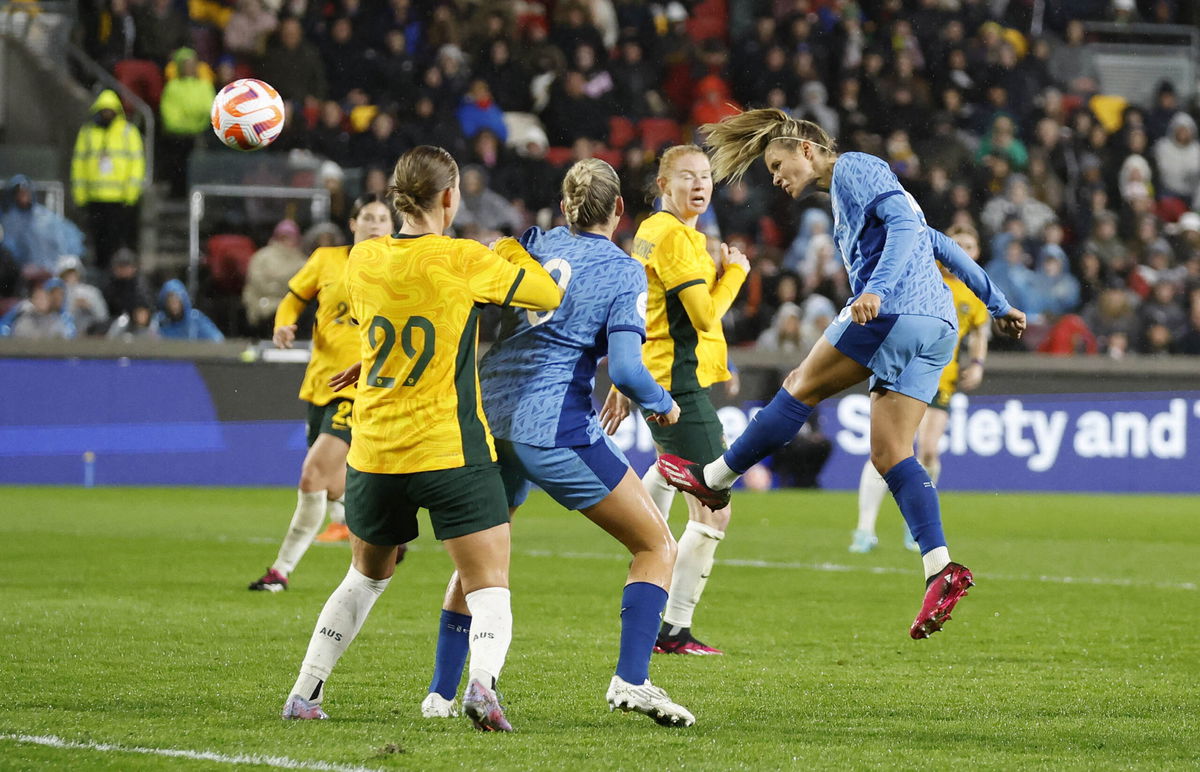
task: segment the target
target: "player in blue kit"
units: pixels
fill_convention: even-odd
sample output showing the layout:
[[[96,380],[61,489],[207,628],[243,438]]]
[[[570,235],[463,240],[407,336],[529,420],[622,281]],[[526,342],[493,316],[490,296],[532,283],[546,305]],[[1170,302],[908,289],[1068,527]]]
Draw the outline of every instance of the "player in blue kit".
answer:
[[[674,456],[659,457],[659,469],[672,484],[715,508],[726,505],[733,482],[753,465],[790,441],[819,402],[869,378],[871,393],[871,460],[889,487],[921,551],[926,579],[925,598],[909,632],[917,640],[938,631],[973,581],[967,567],[951,561],[943,532],[937,490],[913,454],[913,438],[957,345],[957,321],[950,291],[941,278],[935,257],[982,299],[1000,330],[1019,339],[1025,328],[1025,314],[1011,305],[983,271],[950,238],[926,225],[922,210],[882,159],[861,153],[838,154],[830,136],[815,123],[795,119],[777,108],[747,111],[701,128],[713,153],[715,179],[738,179],[760,155],[777,186],[796,199],[814,182],[830,191],[834,220],[834,237],[850,279],[853,297],[798,368],[787,375],[782,388],[722,457],[703,467]]]
[[[645,337],[647,282],[644,267],[609,240],[624,212],[618,176],[609,164],[589,158],[572,165],[562,184],[562,210],[570,227],[543,232],[535,228],[526,233],[521,242],[555,279],[565,293],[558,310],[542,313],[506,311],[499,339],[482,359],[479,371],[484,410],[494,437],[510,508],[515,512],[536,483],[566,508],[578,510],[627,547],[633,556],[622,596],[619,659],[607,692],[609,708],[643,713],[664,726],[691,726],[695,717],[649,680],[649,665],[675,562],[676,544],[653,501],[621,452],[601,429],[591,401],[598,361],[607,354],[609,374],[616,387],[652,414],[650,419],[668,425],[678,420],[679,407],[644,367],[640,353]],[[421,710],[427,718],[455,715],[455,699],[467,653],[470,617],[455,574],[449,584],[442,613],[433,678]]]

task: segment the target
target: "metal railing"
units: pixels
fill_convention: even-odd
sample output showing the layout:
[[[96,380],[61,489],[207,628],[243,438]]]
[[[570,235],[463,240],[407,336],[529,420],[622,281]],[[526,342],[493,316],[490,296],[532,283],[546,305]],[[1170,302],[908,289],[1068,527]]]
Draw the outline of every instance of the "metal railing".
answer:
[[[309,200],[311,216],[314,223],[328,220],[331,203],[330,193],[324,188],[300,188],[245,185],[198,185],[191,188],[189,199],[188,276],[188,288],[193,297],[197,295],[199,284],[200,254],[200,223],[204,216],[206,198],[213,197],[257,199]]]

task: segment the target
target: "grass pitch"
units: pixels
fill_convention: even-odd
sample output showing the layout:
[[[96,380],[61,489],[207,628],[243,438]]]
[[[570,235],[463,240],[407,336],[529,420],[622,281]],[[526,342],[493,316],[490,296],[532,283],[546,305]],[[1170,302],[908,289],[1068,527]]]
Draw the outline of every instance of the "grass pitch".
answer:
[[[994,768],[1195,768],[1200,762],[1200,591],[1200,515],[1195,498],[945,494],[942,501],[954,557],[972,567],[978,583],[944,631],[923,642],[906,636],[922,594],[919,559],[901,548],[901,520],[892,508],[881,515],[880,548],[862,557],[845,551],[856,513],[851,494],[798,492],[735,495],[734,519],[696,620],[697,635],[728,652],[725,657],[654,657],[651,677],[698,716],[693,729],[667,730],[638,715],[608,714],[603,696],[615,661],[625,560],[621,547],[584,519],[535,494],[514,523],[514,640],[502,685],[515,735],[476,734],[465,720],[422,720],[418,708],[429,678],[440,597],[451,564],[427,535],[410,554],[326,688],[329,722],[282,722],[278,717],[321,606],[349,564],[345,545],[312,547],[285,594],[249,593],[244,587],[271,562],[295,500],[288,490],[0,488],[0,684],[0,769],[228,769],[230,759],[315,769],[573,769]],[[39,746],[16,736],[53,736],[70,747]],[[166,750],[216,755],[197,759],[162,755]],[[683,527],[679,501],[672,525]]]

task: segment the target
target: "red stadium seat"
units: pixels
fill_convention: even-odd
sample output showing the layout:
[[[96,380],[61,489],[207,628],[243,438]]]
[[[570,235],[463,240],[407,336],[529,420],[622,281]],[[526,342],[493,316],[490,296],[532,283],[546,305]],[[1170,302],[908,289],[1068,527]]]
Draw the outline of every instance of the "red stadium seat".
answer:
[[[783,240],[781,232],[777,224],[773,218],[768,216],[764,216],[759,219],[760,239],[763,244],[775,247],[781,246]]]
[[[638,129],[641,135],[643,147],[657,152],[665,145],[680,144],[682,135],[679,123],[672,119],[660,118],[649,118],[641,120],[638,124]]]
[[[610,129],[609,142],[612,147],[618,149],[624,149],[637,138],[636,129],[633,123],[628,119],[623,116],[614,116],[610,118]]]
[[[595,150],[593,154],[596,158],[600,159],[608,163],[615,169],[619,171],[623,164],[623,154],[621,150],[614,148],[602,147]]]
[[[687,33],[690,39],[698,43],[708,39],[726,40],[729,27],[728,9],[726,0],[705,0],[693,7],[686,23]]]
[[[152,108],[157,109],[164,85],[164,77],[162,71],[156,63],[147,60],[131,59],[117,61],[114,67],[114,75],[120,82],[132,91]],[[126,105],[127,112],[131,106]]]
[[[247,236],[235,234],[217,234],[207,240],[207,262],[214,287],[227,294],[235,294],[240,293],[244,285],[248,264],[256,249],[254,242]]]
[[[573,156],[573,150],[569,147],[549,147],[546,153],[546,159],[549,164],[556,167],[564,166],[572,160]]]

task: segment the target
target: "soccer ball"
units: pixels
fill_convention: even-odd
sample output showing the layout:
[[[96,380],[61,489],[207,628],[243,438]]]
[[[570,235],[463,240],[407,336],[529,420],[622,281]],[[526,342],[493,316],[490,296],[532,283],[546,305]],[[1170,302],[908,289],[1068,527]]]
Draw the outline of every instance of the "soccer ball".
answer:
[[[211,113],[211,121],[214,132],[226,146],[241,151],[251,151],[263,148],[272,143],[282,131],[285,117],[283,100],[274,88],[259,79],[238,79],[225,86],[214,98]]]

